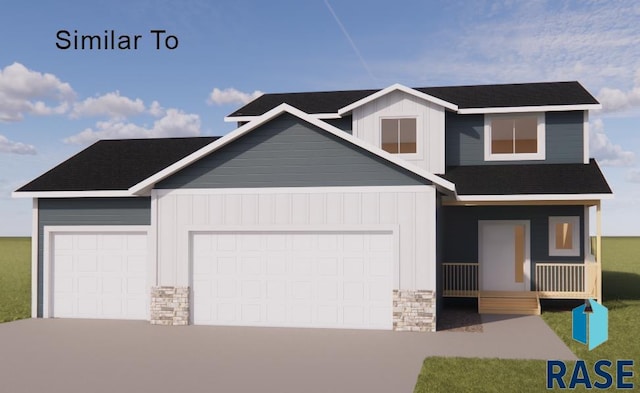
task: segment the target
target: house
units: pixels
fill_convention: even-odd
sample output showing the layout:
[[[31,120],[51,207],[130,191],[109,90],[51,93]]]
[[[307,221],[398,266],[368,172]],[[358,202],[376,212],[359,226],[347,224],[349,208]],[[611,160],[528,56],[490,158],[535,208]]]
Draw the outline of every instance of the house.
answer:
[[[225,118],[239,127],[223,137],[99,141],[16,191],[13,196],[33,198],[33,317],[144,319],[156,324],[178,325],[189,324],[408,330],[433,331],[443,297],[478,297],[480,312],[539,313],[539,298],[601,298],[600,233],[600,203],[613,195],[596,162],[589,158],[588,112],[601,106],[577,81],[521,84],[412,88],[397,84],[384,89],[280,94],[264,94]],[[589,234],[589,208],[596,208],[598,255],[591,254]]]

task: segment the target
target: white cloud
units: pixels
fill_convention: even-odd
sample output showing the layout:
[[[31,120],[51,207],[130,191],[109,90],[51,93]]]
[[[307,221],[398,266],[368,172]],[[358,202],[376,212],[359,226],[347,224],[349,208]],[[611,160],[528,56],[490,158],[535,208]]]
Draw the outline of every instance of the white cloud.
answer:
[[[148,110],[151,115],[155,117],[160,117],[165,115],[166,111],[159,103],[158,101],[153,101],[151,105]]]
[[[134,100],[124,96],[121,96],[119,91],[115,91],[96,97],[90,97],[81,102],[75,104],[71,113],[71,117],[74,118],[105,115],[115,119],[120,119],[139,114],[145,111],[145,106],[143,101],[138,98]]]
[[[189,114],[174,108],[169,108],[166,112],[163,117],[155,121],[152,127],[148,127],[122,121],[118,119],[111,119],[107,121],[97,122],[95,128],[88,128],[77,134],[63,140],[65,143],[74,144],[89,144],[101,139],[121,139],[144,138],[176,137],[193,136],[200,135],[200,129],[201,125],[200,118],[197,114]]]
[[[239,91],[234,88],[228,88],[221,90],[218,88],[214,88],[210,94],[207,102],[210,104],[220,105],[231,104],[245,104],[264,94],[264,93],[258,90],[251,93],[247,93]]]
[[[626,176],[626,180],[633,183],[640,183],[640,169],[635,168],[628,171]]]
[[[604,129],[604,124],[601,119],[597,119],[591,123],[590,130],[590,149],[591,155],[597,159],[599,163],[605,166],[631,166],[635,161],[635,153],[631,151],[627,151],[622,148],[622,146],[615,144],[606,136]]]
[[[23,119],[25,114],[43,115],[60,114],[67,112],[69,103],[75,98],[75,93],[69,84],[61,81],[54,75],[30,70],[22,64],[16,62],[0,70],[0,121],[19,121]]]
[[[11,141],[4,136],[0,134],[0,153],[5,153],[27,155],[32,155],[36,154],[36,150],[34,146],[18,142]]]

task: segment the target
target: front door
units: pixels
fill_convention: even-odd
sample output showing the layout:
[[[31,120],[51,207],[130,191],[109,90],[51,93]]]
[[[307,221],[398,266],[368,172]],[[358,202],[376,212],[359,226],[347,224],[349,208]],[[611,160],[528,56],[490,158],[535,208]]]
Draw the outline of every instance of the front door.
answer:
[[[530,287],[530,267],[529,221],[479,221],[479,263],[481,275],[480,289],[484,291],[528,291]]]

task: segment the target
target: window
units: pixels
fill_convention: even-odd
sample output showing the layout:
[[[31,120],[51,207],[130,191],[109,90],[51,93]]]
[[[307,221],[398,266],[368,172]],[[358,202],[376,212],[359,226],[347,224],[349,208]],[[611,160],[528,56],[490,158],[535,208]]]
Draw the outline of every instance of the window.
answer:
[[[417,153],[417,125],[416,118],[385,118],[381,120],[381,148],[387,152],[397,154],[406,154]]]
[[[576,216],[572,216],[570,217],[549,217],[549,256],[580,256],[580,218]]]
[[[487,115],[485,118],[485,160],[512,160],[545,159],[544,130],[544,126],[543,115]]]

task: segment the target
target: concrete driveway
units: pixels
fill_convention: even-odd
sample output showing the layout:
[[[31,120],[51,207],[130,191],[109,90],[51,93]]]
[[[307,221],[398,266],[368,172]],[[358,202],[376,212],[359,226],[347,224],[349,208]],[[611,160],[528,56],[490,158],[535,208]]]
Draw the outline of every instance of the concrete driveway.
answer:
[[[56,319],[23,320],[0,325],[0,390],[13,393],[56,392],[100,393],[105,392],[279,392],[412,392],[424,358],[430,356],[453,356],[552,359],[576,359],[573,354],[538,316],[519,317],[483,316],[484,333],[443,332],[433,333],[400,333],[381,331],[215,327],[198,326],[176,327],[151,326],[146,322]]]

